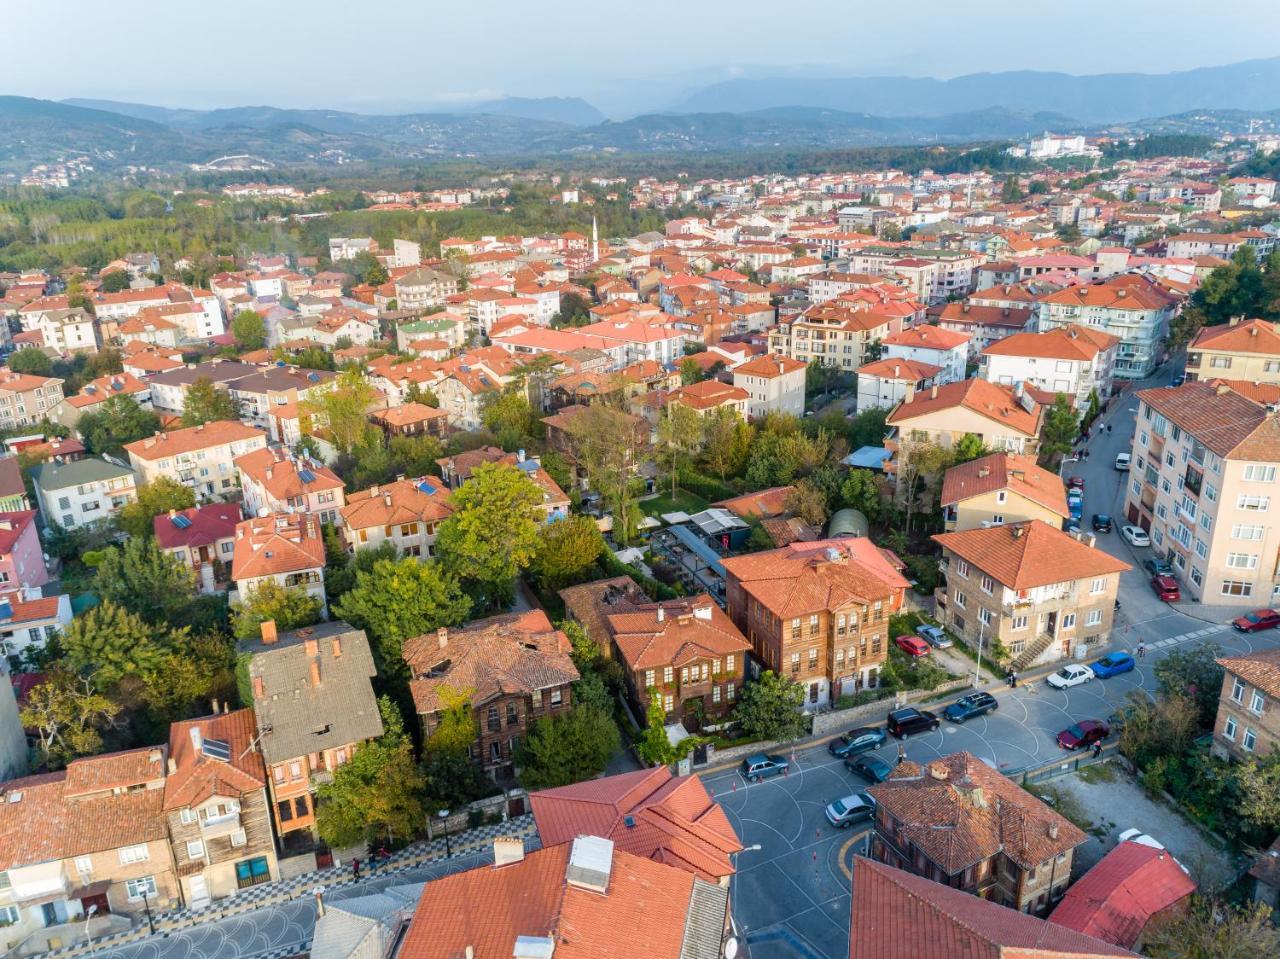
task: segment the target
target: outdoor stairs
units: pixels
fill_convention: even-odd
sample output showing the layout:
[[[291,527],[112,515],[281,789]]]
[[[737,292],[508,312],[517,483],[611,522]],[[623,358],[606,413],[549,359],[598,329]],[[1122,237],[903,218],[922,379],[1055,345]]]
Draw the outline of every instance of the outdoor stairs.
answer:
[[[1034,663],[1049,647],[1054,642],[1054,637],[1047,633],[1042,633],[1011,662],[1011,669],[1015,672],[1021,672]]]

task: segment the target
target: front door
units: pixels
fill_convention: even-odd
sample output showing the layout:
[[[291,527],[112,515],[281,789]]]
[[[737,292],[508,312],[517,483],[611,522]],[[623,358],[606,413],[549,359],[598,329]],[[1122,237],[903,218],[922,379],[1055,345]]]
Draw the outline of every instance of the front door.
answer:
[[[210,898],[206,880],[203,874],[196,874],[191,876],[189,880],[190,892],[190,901],[188,904],[188,908],[197,908],[210,902]]]
[[[96,895],[85,897],[81,900],[82,909],[87,915],[91,907],[96,907],[96,915],[104,915],[110,912],[110,905],[106,893]]]

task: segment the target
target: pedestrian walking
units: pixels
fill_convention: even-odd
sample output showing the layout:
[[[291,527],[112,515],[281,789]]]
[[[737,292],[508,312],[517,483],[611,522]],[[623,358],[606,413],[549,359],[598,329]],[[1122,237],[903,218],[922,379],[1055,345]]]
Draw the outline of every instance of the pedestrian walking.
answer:
[[[1146,651],[1146,647],[1144,642],[1139,642],[1137,649],[1137,654],[1139,658],[1145,657]]]
[[[1011,670],[1011,687],[1016,688],[1018,684],[1018,677],[1016,671]]]
[[[906,754],[905,747],[900,743],[897,748],[897,754],[896,765],[900,765],[906,760]]]
[[[1011,669],[1006,672],[1006,682],[1007,686],[1012,687],[1014,684],[1014,675]]]
[[[1095,759],[1100,757],[1103,749],[1102,743],[1100,741],[1094,743],[1093,750],[1093,755]]]
[[[361,863],[359,858],[354,858],[352,861],[352,873],[353,881],[359,881],[361,878]]]
[[[1106,426],[1106,430],[1108,434],[1111,434],[1113,430],[1112,428],[1112,424],[1108,423]]]

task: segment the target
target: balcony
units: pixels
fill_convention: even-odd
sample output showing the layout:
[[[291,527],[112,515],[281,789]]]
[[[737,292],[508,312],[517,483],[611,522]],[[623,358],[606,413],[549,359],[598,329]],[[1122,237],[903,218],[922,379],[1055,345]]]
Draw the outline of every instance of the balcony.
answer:
[[[238,812],[201,821],[201,835],[207,839],[213,839],[231,835],[242,828],[240,816]]]

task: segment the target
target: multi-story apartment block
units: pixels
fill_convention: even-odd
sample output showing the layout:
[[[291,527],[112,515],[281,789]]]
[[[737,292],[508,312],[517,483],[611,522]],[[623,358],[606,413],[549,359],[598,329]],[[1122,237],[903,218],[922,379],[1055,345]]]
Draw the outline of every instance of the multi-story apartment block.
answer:
[[[436,477],[425,476],[412,479],[399,479],[393,483],[375,485],[366,490],[352,493],[339,511],[343,535],[349,550],[374,549],[386,542],[394,543],[398,556],[432,558],[439,525],[454,512],[448,490]]]
[[[970,359],[976,360],[983,349],[1008,336],[1027,330],[1033,323],[1034,312],[1028,308],[988,305],[969,302],[956,302],[945,305],[938,318],[938,326],[943,330],[963,335],[968,338],[968,353]]]
[[[1271,649],[1232,657],[1219,658],[1218,662],[1225,670],[1214,729],[1212,751],[1217,755],[1244,761],[1254,755],[1265,757],[1274,752],[1280,743],[1280,650]]]
[[[901,359],[882,359],[862,365],[857,372],[857,412],[878,408],[891,410],[902,403],[911,401],[917,394],[934,386],[942,370],[937,366],[913,360]]]
[[[1014,670],[1083,655],[1081,650],[1105,643],[1111,632],[1120,575],[1131,566],[1039,519],[934,535],[933,539],[941,546],[945,583],[935,590],[938,619],[974,649],[985,648],[987,643],[997,639],[1009,652]]]
[[[162,476],[192,488],[201,500],[233,496],[237,490],[239,474],[235,464],[236,459],[255,450],[265,449],[267,442],[264,430],[236,421],[214,421],[197,426],[157,433],[153,436],[126,444],[124,448],[142,484],[150,483]]]
[[[520,741],[536,718],[565,714],[572,706],[571,684],[581,678],[570,657],[571,644],[563,632],[554,628],[542,610],[484,618],[457,629],[443,629],[405,641],[403,654],[411,674],[410,689],[426,738],[432,735],[449,703],[449,693],[467,692],[478,735],[471,748],[471,758],[496,780],[509,781],[515,776],[514,757]]]
[[[1080,325],[1096,328],[1119,339],[1114,364],[1114,377],[1124,379],[1141,379],[1151,374],[1162,359],[1170,320],[1174,315],[1178,298],[1149,277],[1126,274],[1108,280],[1068,287],[1040,298],[1037,329],[1042,332],[1065,326]]]
[[[70,530],[110,518],[128,503],[136,499],[136,480],[133,470],[121,463],[107,458],[86,457],[72,462],[44,462],[32,470],[39,509],[45,523]]]
[[[1280,551],[1280,527],[1271,508],[1277,496],[1277,471],[1280,466],[1280,425],[1271,409],[1223,385],[1195,381],[1175,388],[1141,390],[1124,508],[1127,520],[1149,531],[1156,554],[1168,558],[1187,591],[1197,600],[1221,603],[1269,603],[1280,596],[1280,579],[1275,560]]]
[[[816,708],[864,688],[878,687],[880,670],[888,652],[888,617],[900,607],[908,581],[867,539],[839,539],[813,543],[799,542],[778,550],[726,558],[728,613],[766,668],[806,686],[806,708]]]
[[[300,588],[321,602],[321,610],[325,610],[324,570],[326,559],[319,521],[307,513],[289,513],[256,517],[238,524],[232,558],[231,576],[237,591],[230,598],[233,605],[250,594],[268,579],[287,589]]]
[[[237,404],[240,416],[265,429],[271,428],[273,410],[286,404],[303,402],[314,397],[317,393],[334,385],[337,374],[329,371],[304,370],[290,367],[269,367],[226,383],[226,389]],[[273,440],[280,441],[280,436],[272,436]]]
[[[769,352],[784,355],[803,363],[818,362],[851,372],[864,364],[868,347],[902,330],[902,316],[872,310],[854,309],[833,303],[810,308],[804,315],[793,320],[787,330],[776,327],[770,331]]]
[[[1080,829],[1032,794],[969,753],[958,752],[923,765],[908,760],[900,764],[887,781],[868,788],[877,803],[869,855],[875,860],[1024,913],[1041,913],[1063,896],[1070,882],[1074,849],[1089,839]]]
[[[394,280],[395,293],[398,309],[406,311],[421,311],[444,304],[446,298],[458,292],[458,278],[449,272],[428,267],[420,267]]]
[[[883,341],[885,359],[907,360],[939,367],[939,371],[933,378],[938,386],[965,379],[970,349],[970,338],[967,334],[929,324],[925,324],[901,331],[886,337]]]
[[[1235,380],[1267,384],[1280,384],[1280,331],[1275,323],[1258,319],[1234,322],[1226,326],[1213,326],[1202,329],[1187,350],[1185,367],[1186,379],[1190,381],[1217,379]]]
[[[192,366],[185,366],[156,373],[148,377],[151,390],[152,407],[158,412],[180,415],[184,412],[186,392],[196,381],[203,379],[224,390],[230,382],[259,372],[260,368],[251,364],[227,360],[221,360]]]
[[[52,415],[53,410],[63,401],[63,379],[16,373],[3,368],[0,372],[0,429],[8,429],[35,424]]]
[[[797,359],[773,355],[765,355],[754,358],[733,368],[733,385],[749,392],[747,415],[753,419],[762,418],[770,413],[778,413],[798,417],[803,416],[805,405],[806,364]]]
[[[279,447],[262,447],[235,459],[234,464],[238,472],[245,512],[257,516],[264,510],[269,513],[293,511],[311,513],[322,523],[335,524],[344,501],[344,484],[331,469],[306,456],[296,456]]]
[[[164,806],[173,857],[186,905],[195,909],[244,889],[279,878],[264,762],[256,747],[257,728],[252,709],[242,709],[171,724]]]
[[[1081,414],[1088,410],[1093,397],[1102,402],[1111,394],[1115,359],[1119,340],[1113,335],[1081,325],[1066,325],[1041,333],[1019,333],[1005,338],[983,349],[979,374],[983,379],[1006,386],[1023,383],[1053,394],[1065,394]]]
[[[1037,465],[1034,457],[997,452],[948,469],[944,475],[940,497],[945,532],[960,532],[972,529],[1037,519],[1059,529],[1069,516],[1064,484],[1060,476]]]
[[[267,771],[274,821],[282,852],[304,852],[314,845],[315,786],[331,780],[333,771],[350,760],[357,746],[383,734],[383,726],[371,680],[377,674],[366,634],[344,622],[331,622],[279,635],[273,620],[262,624],[261,638],[239,643],[239,653],[250,655],[248,670],[258,744]]]

